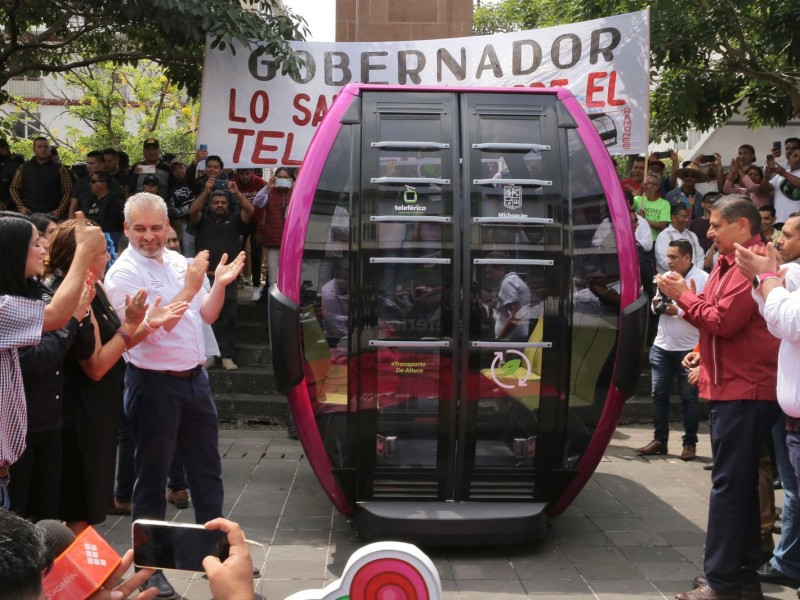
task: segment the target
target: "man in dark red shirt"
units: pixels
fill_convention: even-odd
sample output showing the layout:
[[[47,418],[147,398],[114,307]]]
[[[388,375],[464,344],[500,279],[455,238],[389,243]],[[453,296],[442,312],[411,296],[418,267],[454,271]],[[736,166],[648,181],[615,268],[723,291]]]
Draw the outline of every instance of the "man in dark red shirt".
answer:
[[[701,294],[695,294],[680,275],[672,273],[657,277],[661,293],[674,299],[685,313],[684,318],[700,330],[700,396],[709,400],[712,450],[714,460],[704,561],[705,577],[700,579],[698,588],[675,596],[676,600],[739,600],[743,592],[754,597],[761,593],[757,571],[761,563],[759,499],[757,490],[759,457],[762,447],[779,415],[776,390],[777,360],[779,340],[771,335],[752,295],[753,284],[735,265],[735,242],[749,249],[760,245],[760,216],[753,203],[738,196],[723,196],[712,206],[708,236],[716,242],[719,258]]]
[[[247,225],[243,237],[242,250],[249,251],[249,264],[251,268],[251,273],[253,289],[252,300],[256,301],[260,299],[260,291],[263,245],[261,237],[256,235],[256,227],[263,215],[263,209],[256,209],[253,217]],[[258,192],[266,186],[266,182],[260,177],[254,174],[252,168],[241,168],[236,170],[235,179],[239,191],[252,202]],[[246,244],[249,238],[250,246]]]

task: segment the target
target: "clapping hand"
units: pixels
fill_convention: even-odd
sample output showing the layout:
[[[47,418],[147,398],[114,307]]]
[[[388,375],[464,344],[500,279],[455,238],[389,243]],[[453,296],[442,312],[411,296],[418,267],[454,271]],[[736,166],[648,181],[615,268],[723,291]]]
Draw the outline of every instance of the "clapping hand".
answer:
[[[76,320],[81,321],[86,317],[90,306],[95,296],[95,280],[92,273],[89,271],[87,277],[84,283],[84,287],[81,293],[80,299],[73,315]]]
[[[246,254],[242,251],[230,264],[226,264],[228,257],[227,253],[222,255],[220,262],[215,271],[215,282],[225,286],[237,280],[244,267]]]
[[[178,321],[189,307],[189,303],[184,301],[179,301],[173,302],[165,306],[160,306],[161,298],[159,295],[153,305],[147,313],[147,325],[153,329],[157,329],[164,326],[169,326],[174,322]]]
[[[769,242],[763,251],[761,248],[749,249],[739,244],[734,244],[736,264],[741,272],[746,278],[751,279],[758,275],[769,272],[774,273],[778,272],[780,260],[779,255],[772,242]]]
[[[147,290],[143,288],[138,290],[132,299],[127,293],[125,296],[125,322],[135,328],[139,326],[146,317],[149,306],[147,303]]]
[[[209,262],[209,253],[206,249],[197,254],[192,262],[188,267],[185,278],[185,289],[189,290],[193,297],[202,288],[208,268]]]
[[[87,224],[83,211],[77,211],[75,214],[76,223],[75,232],[76,252],[78,248],[85,248],[86,253],[90,255],[100,253],[107,248],[105,237],[100,227]]]

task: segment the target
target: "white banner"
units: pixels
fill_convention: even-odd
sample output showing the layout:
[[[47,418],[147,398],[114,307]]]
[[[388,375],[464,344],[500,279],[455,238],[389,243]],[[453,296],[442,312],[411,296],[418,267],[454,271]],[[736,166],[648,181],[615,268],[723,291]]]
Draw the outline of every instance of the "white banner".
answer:
[[[306,64],[296,76],[283,76],[269,57],[239,46],[235,52],[206,49],[201,101],[199,142],[208,146],[209,153],[220,155],[227,167],[300,165],[315,130],[340,88],[351,82],[413,86],[436,85],[480,87],[568,87],[592,117],[611,154],[645,153],[648,140],[649,102],[649,10],[600,19],[531,31],[451,39],[369,43],[292,43],[292,48]]]

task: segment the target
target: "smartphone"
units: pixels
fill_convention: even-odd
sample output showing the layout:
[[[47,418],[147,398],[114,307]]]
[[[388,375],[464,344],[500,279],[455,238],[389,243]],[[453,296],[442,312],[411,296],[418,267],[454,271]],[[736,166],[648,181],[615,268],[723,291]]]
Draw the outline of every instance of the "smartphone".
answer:
[[[660,151],[654,153],[657,159],[663,159],[670,158],[672,152],[668,151]]]
[[[216,179],[214,183],[213,189],[216,190],[227,190],[228,188],[228,180],[226,179]]]
[[[292,186],[292,179],[288,178],[276,178],[275,183],[276,187],[281,188],[291,188]]]
[[[777,149],[779,152],[781,149],[781,141],[774,141],[773,144],[773,149]]]
[[[210,555],[216,556],[223,562],[228,556],[230,547],[225,532],[219,530],[209,531],[201,525],[141,519],[132,523],[132,544],[134,552],[134,564],[138,567],[144,567],[158,569],[172,569],[203,572],[202,560]]]
[[[207,151],[207,144],[199,144],[199,145],[198,149],[201,151]]]
[[[713,163],[717,160],[715,155],[702,155],[701,158],[701,162],[704,163]]]
[[[766,154],[766,163],[771,166],[772,165],[774,164],[775,159],[773,155],[772,154],[768,154],[767,156]]]
[[[156,170],[156,166],[154,165],[140,165],[139,170],[140,174],[155,174]]]

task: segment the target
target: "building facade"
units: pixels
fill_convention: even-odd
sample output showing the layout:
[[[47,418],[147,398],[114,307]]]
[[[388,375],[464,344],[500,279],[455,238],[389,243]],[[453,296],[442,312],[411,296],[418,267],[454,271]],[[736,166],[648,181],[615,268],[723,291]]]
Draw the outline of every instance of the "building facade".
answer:
[[[473,0],[336,0],[336,42],[346,42],[420,40],[471,36],[473,27]]]

